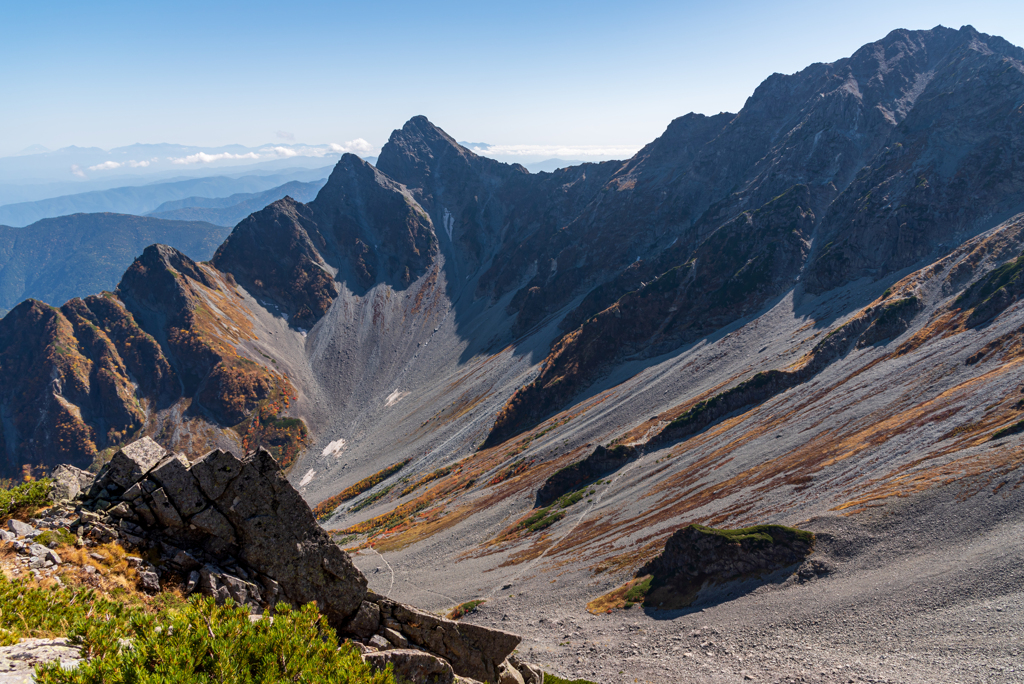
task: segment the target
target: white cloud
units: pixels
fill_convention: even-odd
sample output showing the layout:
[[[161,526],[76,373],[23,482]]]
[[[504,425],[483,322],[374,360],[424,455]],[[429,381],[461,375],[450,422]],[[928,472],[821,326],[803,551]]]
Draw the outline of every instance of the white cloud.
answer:
[[[368,141],[361,138],[357,138],[340,145],[332,142],[329,146],[331,151],[338,153],[366,154],[374,150],[372,146]]]
[[[625,159],[631,157],[639,150],[641,146],[593,146],[559,145],[479,145],[468,148],[473,151],[490,157],[507,156],[542,156],[562,158],[596,157]]]
[[[185,164],[208,163],[228,159],[260,159],[259,155],[252,152],[244,154],[221,153],[217,154],[209,154],[201,152],[199,153],[178,158],[168,158],[168,160],[175,164]]]
[[[294,149],[281,146],[274,146],[276,147],[264,148],[259,151],[282,158],[299,156],[300,153]],[[314,156],[322,156],[320,155],[311,155]],[[310,155],[302,155],[306,157]]]
[[[144,161],[131,160],[124,162],[107,161],[99,164],[88,167],[88,171],[100,171],[116,169],[125,166],[132,168],[144,168],[149,166],[152,161],[157,161],[157,159],[155,158],[151,160],[142,160]]]
[[[295,135],[289,132],[281,130],[276,131],[276,136],[281,139],[292,141],[296,140],[295,139]]]
[[[76,176],[83,178],[86,178],[85,174],[78,165],[73,164],[71,167],[71,173]]]

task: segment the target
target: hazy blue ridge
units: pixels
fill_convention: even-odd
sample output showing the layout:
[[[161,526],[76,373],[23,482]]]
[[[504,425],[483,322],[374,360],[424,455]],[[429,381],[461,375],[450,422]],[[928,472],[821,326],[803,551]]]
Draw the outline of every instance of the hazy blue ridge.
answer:
[[[197,196],[206,197],[224,197],[239,193],[260,193],[292,181],[313,181],[328,176],[332,167],[317,169],[295,169],[286,174],[260,175],[248,175],[240,177],[217,176],[100,190],[62,196],[38,201],[17,203],[0,206],[0,225],[26,226],[42,219],[81,213],[113,212],[117,213],[143,215],[154,211],[164,202]]]
[[[193,197],[165,202],[147,215],[158,218],[186,221],[203,221],[222,226],[233,226],[251,214],[286,196],[305,203],[314,199],[319,191],[326,184],[326,177],[317,181],[307,182],[293,181],[260,193],[239,193],[226,197],[215,198]]]
[[[34,297],[57,307],[72,298],[86,296],[115,288],[123,273],[148,245],[159,243],[174,247],[197,261],[209,259],[232,229],[203,222],[182,221],[109,213],[94,213],[48,218],[23,228],[0,225],[0,316],[25,299]]]

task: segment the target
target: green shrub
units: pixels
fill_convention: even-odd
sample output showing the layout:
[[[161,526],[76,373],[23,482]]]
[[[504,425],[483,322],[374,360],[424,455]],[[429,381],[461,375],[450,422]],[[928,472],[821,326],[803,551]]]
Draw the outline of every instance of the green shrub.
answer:
[[[23,512],[47,505],[47,497],[51,488],[51,479],[42,479],[33,481],[9,488],[0,488],[0,520],[5,520],[14,517]]]
[[[61,546],[71,546],[76,545],[77,537],[66,528],[60,528],[56,530],[46,530],[36,538],[35,542],[45,546],[49,546],[51,542],[55,542]]]
[[[633,603],[642,603],[646,595],[650,590],[653,576],[648,576],[647,578],[631,587],[626,593],[624,597],[626,602]]]
[[[478,600],[473,600],[461,604],[452,609],[447,616],[448,619],[457,620],[466,615],[475,611],[477,607],[485,602],[485,598]]]
[[[585,679],[568,680],[564,679],[546,672],[544,674],[544,684],[596,684]]]
[[[0,579],[0,643],[10,644],[24,637],[70,636],[90,659],[71,672],[54,663],[37,668],[36,680],[42,684],[91,684],[110,683],[165,684],[299,682],[310,684],[395,684],[390,669],[375,674],[350,644],[338,645],[337,636],[312,603],[294,611],[281,603],[273,620],[250,622],[248,611],[230,604],[218,607],[209,597],[194,597],[183,605],[173,600],[165,601],[157,612],[102,596],[91,590],[29,588],[26,584]]]

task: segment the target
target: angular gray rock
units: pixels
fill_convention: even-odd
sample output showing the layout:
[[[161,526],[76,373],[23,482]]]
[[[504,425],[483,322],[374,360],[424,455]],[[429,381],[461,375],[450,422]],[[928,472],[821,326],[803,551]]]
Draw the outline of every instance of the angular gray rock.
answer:
[[[525,684],[524,678],[518,669],[511,665],[507,659],[499,665],[498,672],[498,684]]]
[[[243,461],[218,450],[196,461],[192,468],[204,474],[196,476],[205,493],[222,492],[212,503],[227,518],[238,538],[239,558],[251,567],[274,579],[291,601],[299,604],[315,601],[331,623],[340,626],[359,608],[366,591],[366,580],[354,566],[346,553],[336,545],[316,521],[309,507],[284,476],[275,460],[267,451],[261,449]]]
[[[170,502],[163,488],[159,488],[151,493],[153,513],[163,526],[174,528],[183,526],[183,522],[178,512]]]
[[[198,484],[190,471],[188,460],[180,454],[168,456],[154,467],[149,476],[153,480],[160,484],[168,497],[182,517],[188,518],[202,510],[207,506],[207,501],[200,489]]]
[[[10,519],[8,522],[8,527],[10,531],[19,537],[25,537],[36,533],[39,531],[33,526],[15,519]]]
[[[386,668],[387,664],[392,664],[396,678],[400,681],[407,681],[413,684],[451,684],[454,680],[454,672],[452,666],[440,658],[421,651],[409,649],[392,649],[364,654],[363,659],[377,669],[382,670]]]
[[[139,581],[139,587],[144,591],[152,593],[159,592],[161,588],[159,582],[159,575],[155,572],[144,570],[138,571]]]
[[[95,478],[92,474],[70,465],[63,464],[56,467],[50,476],[53,481],[52,488],[49,495],[50,500],[55,501],[71,500],[78,496],[81,491],[89,487]]]
[[[159,550],[162,571],[145,561],[141,555],[128,557],[139,576],[139,588],[156,593],[170,577],[189,578],[182,588],[186,594],[198,591],[222,603],[230,599],[259,613],[282,601],[295,605],[315,602],[330,624],[343,634],[353,636],[392,656],[375,656],[383,668],[390,661],[399,675],[412,682],[454,682],[455,674],[481,682],[498,682],[500,668],[518,670],[504,662],[521,638],[503,631],[442,619],[367,592],[367,582],[345,553],[318,524],[311,510],[283,474],[274,458],[264,449],[241,459],[216,449],[190,464],[183,456],[167,456],[151,464],[156,451],[128,446],[83,499],[78,520],[68,525],[89,543],[120,540],[140,549]],[[15,540],[37,565],[59,563],[25,541]],[[127,462],[141,454],[148,457],[130,468]],[[144,470],[148,471],[136,480],[123,484]],[[111,472],[121,478],[117,483],[109,476]]]
[[[392,648],[392,644],[385,638],[381,635],[375,634],[366,642],[371,648],[379,650],[388,650]]]
[[[382,636],[386,639],[396,648],[402,649],[407,648],[409,644],[407,639],[399,632],[393,629],[386,627],[382,629]]]
[[[499,630],[441,618],[370,593],[367,597],[379,605],[385,621],[393,620],[399,623],[401,632],[412,644],[424,648],[448,661],[456,674],[486,682],[498,682],[500,665],[522,641],[520,636]]]
[[[366,639],[374,635],[380,625],[381,615],[380,608],[375,604],[367,601],[363,601],[355,615],[351,619],[344,627],[344,631],[352,634],[362,639]]]
[[[72,670],[83,660],[80,648],[71,644],[68,639],[63,638],[44,639],[34,638],[21,640],[16,644],[0,647],[0,684],[34,681],[33,673],[35,666],[59,660],[65,670]]]
[[[189,522],[201,531],[212,536],[220,538],[229,544],[234,544],[236,540],[234,530],[226,518],[215,508],[211,506],[200,512],[192,517]]]
[[[114,454],[107,467],[104,478],[124,489],[128,488],[141,479],[166,455],[166,451],[148,436],[143,438],[120,449]]]
[[[524,661],[518,657],[515,653],[508,656],[507,661],[510,665],[518,670],[522,677],[525,684],[544,684],[544,672],[538,665]]]
[[[240,461],[230,453],[214,450],[201,457],[192,464],[191,472],[198,482],[204,494],[211,499],[217,499],[223,494],[224,490],[238,475],[240,471]]]

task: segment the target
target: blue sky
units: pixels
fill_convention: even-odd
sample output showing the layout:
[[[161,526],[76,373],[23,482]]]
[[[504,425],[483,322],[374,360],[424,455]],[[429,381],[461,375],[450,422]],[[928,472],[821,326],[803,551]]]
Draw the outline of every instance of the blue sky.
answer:
[[[773,72],[791,73],[813,62],[837,60],[894,29],[970,25],[1024,46],[1024,3],[1016,2],[728,2],[441,2],[136,2],[0,2],[0,154],[10,154],[32,144],[112,147],[137,142],[173,142],[197,145],[258,144],[279,141],[325,143],[364,138],[377,147],[410,116],[423,113],[458,139],[505,145],[600,149],[636,148],[660,134],[671,119],[687,112],[736,111],[761,80]]]

